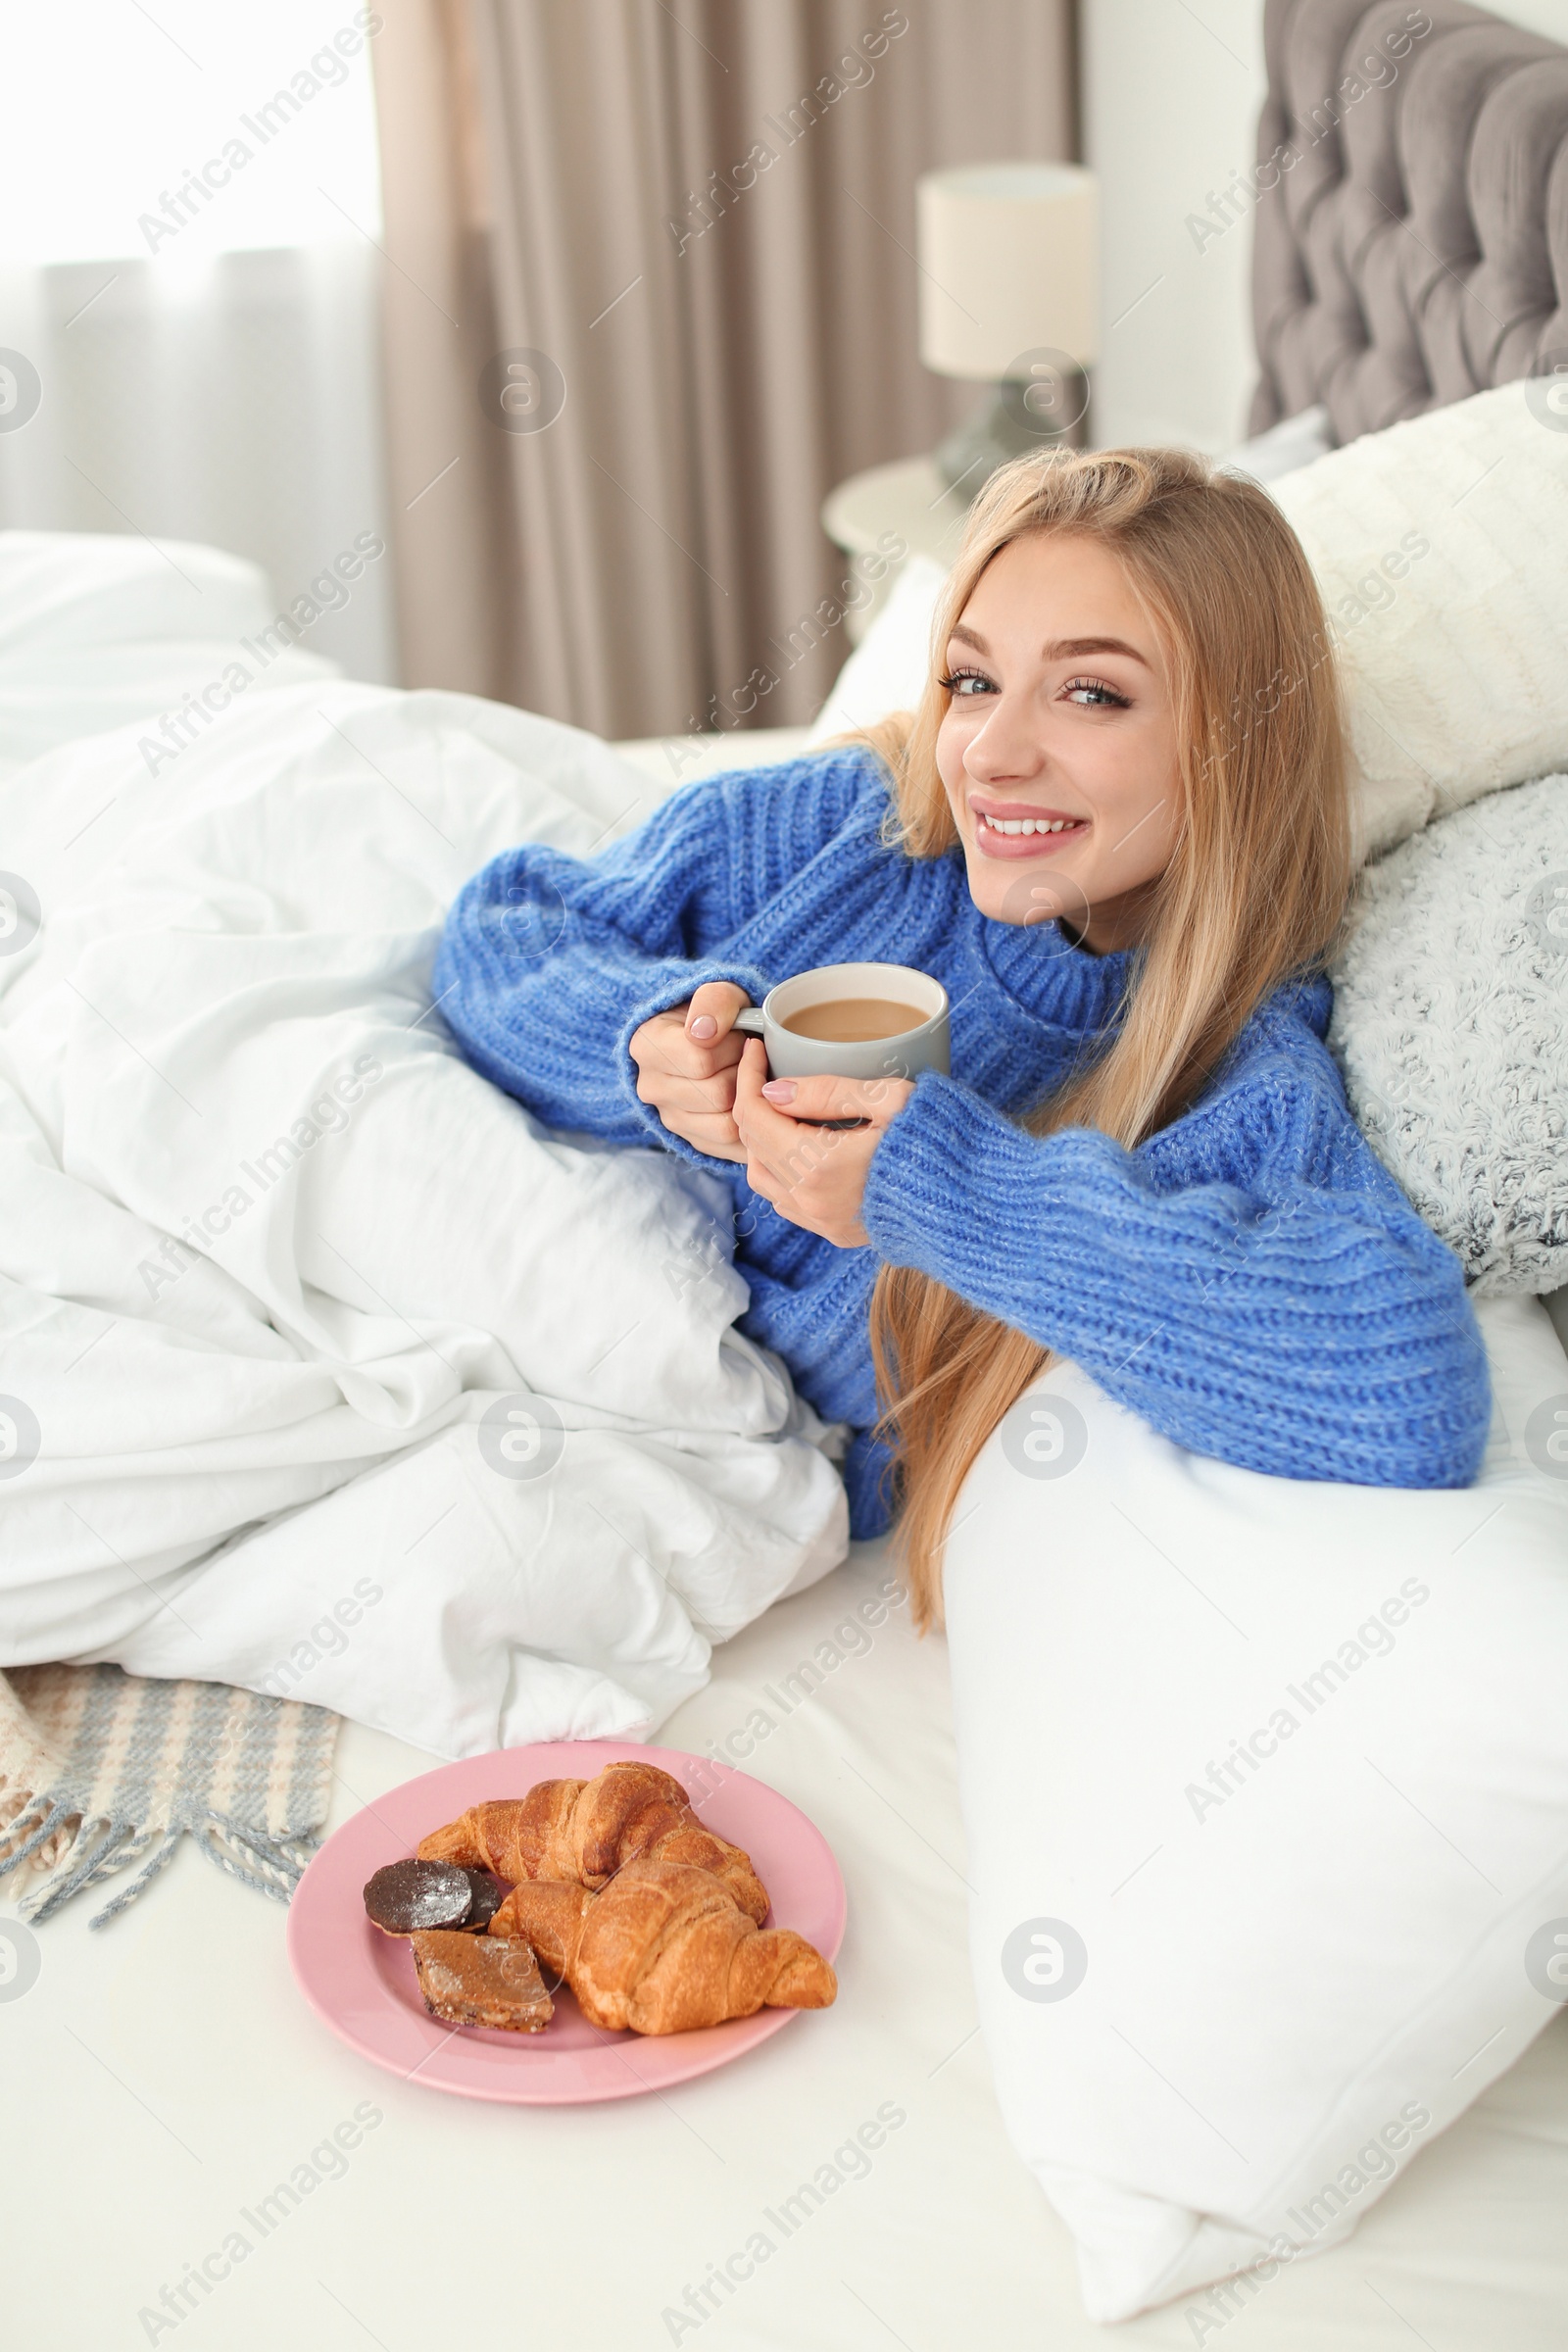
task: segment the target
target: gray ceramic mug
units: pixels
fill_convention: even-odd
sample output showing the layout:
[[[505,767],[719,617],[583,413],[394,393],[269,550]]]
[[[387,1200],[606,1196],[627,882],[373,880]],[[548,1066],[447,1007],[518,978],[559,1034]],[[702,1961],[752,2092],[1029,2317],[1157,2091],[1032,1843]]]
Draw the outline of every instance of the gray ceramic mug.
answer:
[[[926,1068],[947,1074],[950,1067],[949,998],[939,982],[913,968],[886,962],[858,961],[813,968],[779,984],[770,991],[760,1007],[746,1007],[735,1019],[735,1030],[763,1038],[772,1076],[795,1078],[825,1074],[865,1081],[887,1076],[909,1080]],[[838,1041],[808,1036],[788,1026],[791,1018],[818,1005],[858,998],[890,1001],[908,1006],[909,1025],[896,1034],[864,1041]]]

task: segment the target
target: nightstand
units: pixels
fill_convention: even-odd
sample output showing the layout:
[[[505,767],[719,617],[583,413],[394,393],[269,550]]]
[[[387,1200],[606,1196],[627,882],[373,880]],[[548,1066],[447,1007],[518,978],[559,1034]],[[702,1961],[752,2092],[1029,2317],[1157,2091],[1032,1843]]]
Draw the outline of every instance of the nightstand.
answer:
[[[949,489],[930,456],[921,456],[872,467],[846,479],[827,494],[820,513],[824,532],[850,558],[878,553],[881,535],[892,530],[905,542],[908,555],[926,554],[945,567],[954,562],[969,501],[963,490]],[[846,628],[850,643],[858,644],[885,600],[905,559],[899,559],[873,587],[870,601],[847,613]]]

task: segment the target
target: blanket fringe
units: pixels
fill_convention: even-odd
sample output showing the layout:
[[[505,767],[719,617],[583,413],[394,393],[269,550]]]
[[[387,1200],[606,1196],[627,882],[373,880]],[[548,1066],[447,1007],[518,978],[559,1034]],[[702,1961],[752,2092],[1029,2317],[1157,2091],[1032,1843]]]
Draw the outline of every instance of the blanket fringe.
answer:
[[[134,1902],[156,1876],[162,1872],[172,1856],[183,1831],[177,1828],[168,1834],[132,1882],[88,1922],[91,1930],[99,1929]],[[130,1859],[128,1855],[123,1863],[117,1863],[115,1867],[129,1867]]]
[[[30,1922],[42,1922],[80,1890],[128,1866],[142,1852],[150,1835],[128,1819],[80,1818],[75,1834],[62,1853],[18,1904],[21,1916]],[[6,1861],[6,1868],[41,1843],[45,1830],[67,1826],[58,1818],[65,1809],[56,1806],[49,1822],[27,1841],[26,1849]]]
[[[59,1835],[63,1841],[57,1860],[63,1860],[79,1827],[79,1817],[73,1815],[68,1805],[27,1794],[5,1824],[5,1843],[0,1855],[0,1877],[26,1861],[52,1837]]]
[[[210,1812],[198,1831],[193,1833],[206,1856],[226,1873],[283,1902],[288,1902],[319,1841],[318,1838],[282,1835],[267,1837],[225,1815]]]
[[[65,1839],[40,1881],[18,1903],[19,1914],[29,1922],[43,1922],[80,1890],[142,1864],[135,1877],[88,1923],[96,1931],[125,1910],[168,1866],[187,1830],[180,1824],[161,1835],[128,1819],[82,1819],[64,1804],[38,1798],[10,1824],[10,1835],[22,1840],[0,1856],[0,1877],[28,1862],[56,1837]],[[212,1812],[188,1831],[210,1862],[242,1883],[286,1904],[320,1841],[313,1836],[265,1836],[225,1815]]]

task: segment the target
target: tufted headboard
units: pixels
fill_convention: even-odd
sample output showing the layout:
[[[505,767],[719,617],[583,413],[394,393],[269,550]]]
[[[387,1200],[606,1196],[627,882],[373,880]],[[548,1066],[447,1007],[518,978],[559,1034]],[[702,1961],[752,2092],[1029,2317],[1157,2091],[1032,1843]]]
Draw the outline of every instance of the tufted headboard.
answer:
[[[1398,419],[1568,363],[1568,49],[1457,0],[1265,0],[1268,95],[1260,118],[1254,193],[1253,323],[1260,373],[1250,423],[1253,433],[1321,401],[1341,443]]]

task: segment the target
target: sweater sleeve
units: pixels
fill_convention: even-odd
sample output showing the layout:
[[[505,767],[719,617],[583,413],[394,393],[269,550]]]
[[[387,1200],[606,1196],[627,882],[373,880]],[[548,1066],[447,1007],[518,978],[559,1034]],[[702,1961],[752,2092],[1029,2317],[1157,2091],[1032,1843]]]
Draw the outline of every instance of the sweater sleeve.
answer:
[[[1488,1365],[1456,1257],[1421,1222],[1326,1086],[1259,1081],[1226,1090],[1224,1171],[1203,1169],[1202,1106],[1135,1154],[1086,1128],[1033,1138],[951,1080],[926,1075],[881,1141],[871,1163],[862,1217],[882,1258],[925,1272],[972,1303],[1080,1365],[1112,1396],[1189,1449],[1277,1476],[1417,1488],[1465,1486],[1477,1475],[1491,1419]]]
[[[577,858],[539,844],[525,844],[500,855],[466,884],[451,908],[432,981],[437,1007],[470,1063],[550,1124],[619,1143],[658,1143],[702,1165],[705,1157],[664,1128],[656,1111],[638,1100],[628,1039],[645,1020],[685,1002],[705,981],[731,980],[759,1003],[770,979],[727,944],[766,899],[824,844],[866,782],[864,760],[839,756],[715,777],[675,792],[637,831],[591,858]]]

